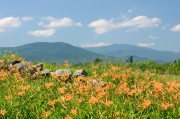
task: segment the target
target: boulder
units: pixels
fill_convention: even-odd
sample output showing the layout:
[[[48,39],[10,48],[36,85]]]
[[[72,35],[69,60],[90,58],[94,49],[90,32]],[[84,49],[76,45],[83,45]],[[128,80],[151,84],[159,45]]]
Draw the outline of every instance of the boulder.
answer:
[[[25,68],[25,64],[19,63],[15,63],[17,64],[14,65],[12,66],[18,69],[21,70]]]
[[[10,63],[13,65],[21,62],[20,61],[20,60],[17,59],[13,59]]]
[[[70,70],[71,69],[58,69],[60,70],[56,70],[55,73],[58,77],[59,76],[69,75],[69,78],[72,74]]]
[[[48,69],[44,69],[40,71],[40,75],[45,76],[50,76],[50,73]]]
[[[95,79],[91,79],[93,80],[90,80],[86,83],[89,84],[93,84],[94,86],[98,86],[102,87],[106,86],[106,82],[102,81],[99,81]]]
[[[81,70],[77,70],[73,73],[73,77],[83,76],[87,76],[89,74],[83,69],[79,69]]]
[[[43,70],[43,64],[41,63],[37,64],[32,66],[32,67],[38,71],[39,70],[41,70],[39,71]],[[37,70],[37,69],[38,69],[38,70]]]

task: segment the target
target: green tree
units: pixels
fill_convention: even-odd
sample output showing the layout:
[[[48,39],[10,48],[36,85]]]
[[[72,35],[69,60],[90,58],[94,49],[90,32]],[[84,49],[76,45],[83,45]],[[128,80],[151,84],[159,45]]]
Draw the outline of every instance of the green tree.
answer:
[[[97,58],[93,60],[93,63],[96,64],[101,63],[103,61],[101,59]]]
[[[133,63],[133,56],[131,56],[127,59],[129,60],[126,60],[126,62]]]

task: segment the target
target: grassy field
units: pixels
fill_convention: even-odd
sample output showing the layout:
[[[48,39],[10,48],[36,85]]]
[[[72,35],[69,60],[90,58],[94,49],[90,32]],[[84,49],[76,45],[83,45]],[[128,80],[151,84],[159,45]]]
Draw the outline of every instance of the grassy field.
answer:
[[[50,71],[54,71],[58,69],[69,69],[73,72],[79,69],[83,69],[88,72],[88,76],[83,78],[81,77],[74,78],[70,80],[65,76],[60,77],[53,75],[48,77],[28,75],[22,75],[15,69],[8,71],[4,69],[0,69],[0,119],[42,119],[44,118],[53,119],[121,119],[180,119],[180,77],[177,75],[161,75],[153,73],[147,70],[143,72],[139,70],[131,68],[127,68],[120,63],[104,63],[81,65],[73,67],[69,66],[66,61],[66,64],[56,65],[44,63],[44,67],[49,69]],[[90,82],[93,78],[100,82],[107,84],[105,85],[96,85]],[[5,61],[0,60],[1,64]]]

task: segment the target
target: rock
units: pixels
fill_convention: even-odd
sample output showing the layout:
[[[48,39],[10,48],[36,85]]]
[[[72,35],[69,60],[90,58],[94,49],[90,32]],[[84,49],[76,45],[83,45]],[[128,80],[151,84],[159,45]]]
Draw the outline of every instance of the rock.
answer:
[[[105,87],[107,84],[107,83],[103,81],[99,81],[98,85],[101,87]]]
[[[51,75],[54,75],[56,73],[54,72],[50,72]]]
[[[32,67],[32,62],[24,62],[24,64],[28,67]]]
[[[58,69],[60,70],[56,70],[55,73],[58,77],[59,76],[69,75],[69,78],[72,74],[70,70],[71,69]]]
[[[13,65],[21,62],[20,61],[20,60],[17,59],[13,59],[10,63]]]
[[[89,74],[83,69],[79,69],[81,70],[76,70],[73,74],[74,77],[81,76],[87,76]]]
[[[40,71],[40,75],[45,76],[50,76],[50,73],[48,69],[44,69]]]
[[[98,86],[102,87],[106,86],[106,82],[102,81],[99,81],[95,79],[91,79],[93,80],[89,80],[87,83],[87,84],[91,84],[91,82],[94,86]]]
[[[96,86],[97,86],[99,82],[95,79],[93,79],[89,81],[94,84]]]
[[[19,63],[15,63],[17,64],[14,65],[12,66],[18,69],[21,70],[25,68],[25,64]]]
[[[37,71],[40,70],[40,71],[43,70],[43,64],[41,63],[31,66],[37,70]]]

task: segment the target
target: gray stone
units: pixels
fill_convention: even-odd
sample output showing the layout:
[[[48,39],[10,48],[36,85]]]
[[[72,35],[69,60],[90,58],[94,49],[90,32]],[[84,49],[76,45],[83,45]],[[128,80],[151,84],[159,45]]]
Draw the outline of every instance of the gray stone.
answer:
[[[44,69],[40,71],[40,75],[46,76],[50,76],[50,73],[48,69]]]
[[[57,76],[62,76],[67,75],[71,76],[72,74],[70,70],[71,69],[58,69],[60,70],[56,70],[55,73]]]
[[[76,70],[73,74],[74,77],[81,76],[87,76],[89,74],[83,69],[79,69],[81,70]]]
[[[19,63],[15,63],[17,64],[13,65],[13,67],[18,68],[20,70],[24,69],[25,68],[25,64]]]
[[[43,70],[43,64],[41,63],[31,66],[37,70],[38,67],[40,71]]]
[[[9,69],[12,69],[13,67],[13,65],[11,64],[9,64]]]
[[[13,65],[21,62],[17,59],[13,59],[10,63]]]
[[[98,86],[102,87],[106,86],[106,82],[102,81],[99,81],[95,79],[91,79],[93,80],[90,80],[86,83],[91,84],[95,85],[93,86]]]

